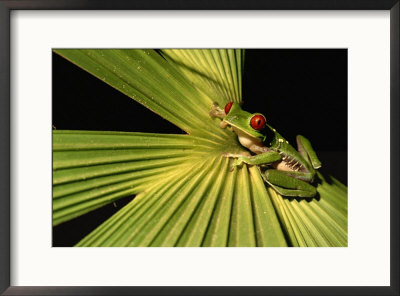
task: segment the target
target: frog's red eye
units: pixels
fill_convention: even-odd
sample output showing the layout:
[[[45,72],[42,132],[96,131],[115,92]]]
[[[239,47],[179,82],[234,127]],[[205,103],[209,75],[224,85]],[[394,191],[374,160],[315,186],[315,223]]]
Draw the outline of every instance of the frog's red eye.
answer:
[[[228,102],[230,103],[227,103],[224,110],[225,110],[225,114],[228,114],[233,104],[233,102]]]
[[[255,115],[251,118],[250,123],[251,127],[256,130],[260,130],[264,128],[265,126],[266,120],[264,116],[260,114],[256,114],[258,115]]]

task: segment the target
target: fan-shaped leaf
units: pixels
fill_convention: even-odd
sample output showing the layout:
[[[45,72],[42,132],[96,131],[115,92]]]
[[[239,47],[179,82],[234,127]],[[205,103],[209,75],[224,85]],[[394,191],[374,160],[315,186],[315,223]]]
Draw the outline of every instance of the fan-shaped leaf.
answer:
[[[163,50],[159,52],[152,50],[128,50],[60,49],[56,52],[160,115],[191,135],[169,135],[134,133],[54,131],[53,135],[53,224],[58,224],[125,196],[137,194],[133,200],[82,240],[77,246],[287,246],[347,246],[347,189],[335,179],[330,185],[321,175],[321,183],[318,187],[319,199],[301,200],[283,198],[270,188],[266,189],[257,167],[245,166],[230,172],[230,160],[221,156],[223,152],[239,153],[243,150],[232,131],[219,128],[219,120],[210,118],[209,113],[212,103],[217,102],[222,105],[229,101],[241,102],[241,80],[243,64],[243,52],[238,50]]]
[[[173,175],[180,166],[201,157],[210,151],[210,142],[206,139],[185,135],[163,135],[138,133],[63,131],[53,131],[53,224],[56,225],[115,200],[125,196],[139,193],[155,180],[168,175]]]

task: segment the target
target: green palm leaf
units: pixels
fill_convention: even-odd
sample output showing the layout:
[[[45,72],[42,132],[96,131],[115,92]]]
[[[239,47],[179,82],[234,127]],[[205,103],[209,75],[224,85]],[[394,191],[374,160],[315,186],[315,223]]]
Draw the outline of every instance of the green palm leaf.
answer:
[[[137,194],[131,202],[82,240],[77,246],[287,246],[347,246],[347,191],[336,181],[331,186],[324,178],[319,188],[320,200],[302,201],[285,199],[265,187],[256,167],[244,167],[229,172],[230,160],[222,157],[222,152],[239,152],[243,150],[232,132],[219,128],[218,120],[210,118],[208,114],[211,106],[215,101],[222,105],[229,101],[240,101],[243,52],[239,50],[165,50],[160,53],[152,50],[86,50],[64,49],[56,52],[145,106],[184,130],[188,135],[170,135],[112,132],[53,131],[53,225],[59,224],[123,197]]]
[[[56,225],[125,196],[138,193],[163,175],[174,174],[175,169],[208,149],[207,145],[208,141],[182,135],[170,135],[112,132],[95,132],[53,131],[53,224]],[[193,151],[193,145],[196,145],[197,149]]]
[[[302,247],[324,247],[347,246],[347,188],[334,178],[331,185],[320,175],[318,176],[323,180],[322,184],[318,186],[318,191],[320,195],[320,199],[303,200],[291,199],[284,199],[273,190],[269,188],[268,190],[284,228],[290,245]]]
[[[242,68],[244,57],[244,51],[236,50],[225,50],[211,49],[207,51],[203,50],[184,50],[166,49],[162,51],[163,56],[174,63],[178,69],[180,69],[187,79],[204,92],[213,102],[224,103],[231,101],[240,102],[242,93]]]

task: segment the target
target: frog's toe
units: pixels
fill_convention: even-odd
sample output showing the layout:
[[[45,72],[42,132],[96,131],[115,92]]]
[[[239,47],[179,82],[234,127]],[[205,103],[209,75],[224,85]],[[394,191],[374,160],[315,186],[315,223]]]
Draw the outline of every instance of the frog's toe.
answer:
[[[242,166],[240,165],[242,164],[238,164],[235,160],[231,165],[229,169],[230,172],[231,170],[231,172],[235,170],[235,168]]]
[[[233,163],[233,166],[236,167],[237,166],[241,166],[243,164],[243,160],[240,158],[236,159]]]

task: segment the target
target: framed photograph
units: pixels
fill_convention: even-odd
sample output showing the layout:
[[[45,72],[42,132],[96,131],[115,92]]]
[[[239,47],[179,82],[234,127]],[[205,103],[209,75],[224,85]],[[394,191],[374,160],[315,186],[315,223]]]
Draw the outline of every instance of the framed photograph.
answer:
[[[1,292],[5,295],[201,294],[210,295],[308,294],[379,294],[398,295],[398,159],[399,1],[343,2],[285,2],[213,4],[208,5],[154,2],[148,4],[100,1],[95,5],[78,1],[69,3],[37,1],[0,2],[2,27],[1,70],[2,154],[2,166],[1,230],[5,239],[1,242]]]

